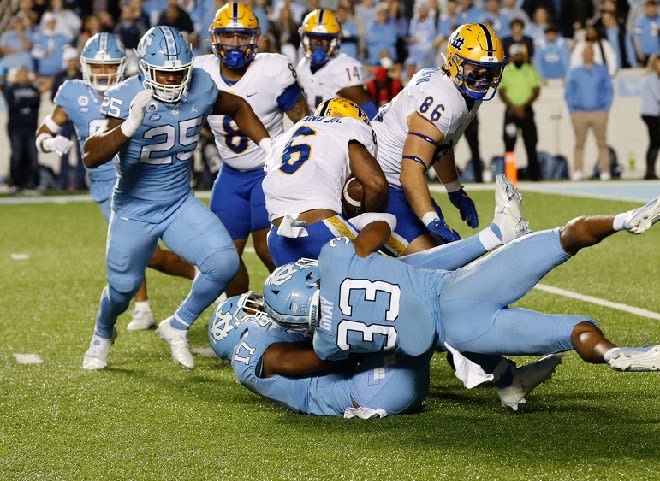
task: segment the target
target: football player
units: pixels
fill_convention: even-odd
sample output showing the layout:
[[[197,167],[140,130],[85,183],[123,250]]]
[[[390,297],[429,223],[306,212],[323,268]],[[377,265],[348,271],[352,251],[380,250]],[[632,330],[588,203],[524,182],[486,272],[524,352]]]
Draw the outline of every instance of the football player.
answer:
[[[364,194],[364,204],[366,211],[382,211],[387,203],[387,186],[385,178],[375,158],[376,150],[376,141],[367,116],[354,102],[343,98],[332,98],[319,105],[314,115],[303,118],[274,141],[273,148],[266,164],[267,172],[263,185],[269,219],[272,224],[267,246],[277,267],[302,257],[316,258],[322,245],[332,238],[342,235],[355,236],[355,228],[342,216],[341,191],[350,174],[354,176],[361,182]]]
[[[395,254],[409,254],[459,239],[459,235],[446,224],[440,208],[430,195],[425,173],[430,167],[434,168],[447,190],[452,204],[460,210],[461,217],[473,229],[479,226],[478,214],[474,204],[461,185],[455,164],[454,147],[468,124],[473,120],[482,101],[491,99],[500,81],[505,62],[502,43],[493,30],[482,24],[466,24],[457,28],[449,39],[445,63],[442,68],[421,69],[391,102],[383,106],[372,123],[379,141],[378,160],[387,178],[390,188],[388,211],[397,217],[396,233],[404,240],[404,250]]]
[[[309,113],[304,96],[297,82],[294,69],[285,56],[272,53],[256,53],[260,29],[258,20],[250,7],[243,3],[231,2],[219,9],[209,29],[211,35],[214,54],[196,57],[193,62],[194,66],[205,70],[216,83],[218,89],[246,98],[273,138],[283,132],[283,113],[295,123]],[[212,188],[210,207],[227,229],[241,257],[248,237],[251,232],[255,251],[269,271],[275,269],[266,241],[269,224],[261,185],[264,177],[264,152],[238,128],[230,116],[223,115],[211,115],[207,119],[215,137],[215,141],[223,164]],[[248,291],[249,281],[247,270],[242,260],[238,273],[226,290],[227,295],[232,296]]]
[[[391,234],[390,220],[384,217],[367,224],[355,239],[336,239],[323,246],[317,266],[288,264],[274,271],[268,279],[265,288],[265,311],[281,325],[301,324],[306,329],[314,328],[313,348],[320,359],[338,361],[354,354],[399,350],[410,356],[418,356],[430,349],[449,349],[456,359],[463,359],[462,352],[491,356],[503,353],[518,355],[541,355],[573,350],[587,363],[608,363],[610,368],[623,371],[660,371],[660,345],[637,348],[617,347],[606,338],[595,320],[585,315],[548,314],[509,306],[530,291],[543,276],[575,255],[582,249],[596,244],[620,230],[640,235],[660,220],[660,196],[640,208],[610,216],[580,216],[561,227],[527,235],[505,245],[484,258],[453,270],[419,268],[375,253]],[[468,261],[476,249],[465,244],[469,239],[433,249],[448,252],[463,262]]]
[[[55,107],[36,132],[36,146],[43,153],[55,152],[59,155],[66,154],[73,144],[70,140],[60,135],[63,126],[69,119],[73,122],[82,152],[86,139],[98,131],[105,123],[105,118],[100,109],[104,92],[123,79],[126,59],[124,48],[119,39],[113,33],[97,33],[88,40],[82,50],[80,57],[83,80],[67,80],[60,86],[54,99]],[[91,197],[98,205],[106,221],[110,219],[110,198],[116,178],[115,169],[111,162],[95,168],[87,168]],[[156,247],[147,266],[165,273],[194,279],[194,267],[170,251]],[[148,329],[155,321],[149,304],[145,278],[134,296],[135,303],[132,321],[127,325],[128,330]]]
[[[370,120],[377,112],[377,108],[373,100],[365,88],[362,76],[362,66],[359,61],[345,54],[340,52],[341,27],[333,11],[326,9],[315,9],[306,16],[300,28],[301,46],[304,56],[299,62],[296,69],[299,80],[305,92],[310,109],[313,110],[324,101],[336,97],[343,97],[351,100],[360,106]]]
[[[171,249],[196,266],[200,272],[193,281],[191,291],[173,315],[161,322],[156,331],[170,345],[173,359],[185,368],[192,369],[194,362],[187,340],[188,329],[202,311],[214,301],[237,272],[239,261],[237,252],[223,223],[195,197],[190,184],[193,154],[198,142],[200,127],[208,114],[230,115],[245,134],[267,150],[270,142],[267,131],[245,100],[224,91],[218,92],[214,82],[205,71],[193,68],[191,48],[179,31],[169,27],[153,27],[144,34],[137,47],[139,74],[115,85],[106,91],[101,109],[107,120],[105,126],[85,142],[83,159],[87,167],[97,167],[114,158],[119,177],[113,191],[106,254],[107,284],[103,291],[90,346],[84,356],[83,369],[101,369],[106,367],[110,347],[116,335],[115,323],[142,281],[144,269],[159,239],[163,240]]]

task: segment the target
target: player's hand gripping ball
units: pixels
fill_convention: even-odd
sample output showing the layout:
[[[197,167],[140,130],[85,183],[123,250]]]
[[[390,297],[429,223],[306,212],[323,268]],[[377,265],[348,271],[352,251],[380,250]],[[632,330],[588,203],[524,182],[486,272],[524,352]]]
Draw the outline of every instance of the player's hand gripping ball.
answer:
[[[357,178],[351,176],[344,185],[342,191],[342,212],[344,216],[349,219],[365,212],[364,201],[365,203],[365,192],[361,183]]]

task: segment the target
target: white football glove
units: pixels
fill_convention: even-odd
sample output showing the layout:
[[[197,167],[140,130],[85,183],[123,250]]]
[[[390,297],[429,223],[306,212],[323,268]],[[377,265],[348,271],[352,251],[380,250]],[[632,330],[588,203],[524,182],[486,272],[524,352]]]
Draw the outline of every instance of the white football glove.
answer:
[[[42,147],[45,152],[54,152],[61,156],[69,152],[73,145],[73,141],[65,137],[59,135],[55,137],[44,138],[41,143]]]
[[[129,108],[128,118],[123,122],[120,128],[124,135],[129,138],[133,136],[141,125],[144,119],[147,105],[152,98],[152,90],[143,90],[136,95],[132,101]]]
[[[269,157],[272,149],[272,139],[269,137],[264,137],[258,144],[261,149],[265,152],[267,158]]]

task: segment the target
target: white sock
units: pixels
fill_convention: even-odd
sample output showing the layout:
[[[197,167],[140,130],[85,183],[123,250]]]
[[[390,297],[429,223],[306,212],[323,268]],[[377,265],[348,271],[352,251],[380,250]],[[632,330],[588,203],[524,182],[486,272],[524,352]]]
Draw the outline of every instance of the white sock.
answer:
[[[478,237],[480,242],[483,246],[485,250],[489,251],[497,247],[502,244],[502,240],[497,236],[490,226],[478,233]]]
[[[151,310],[150,307],[148,299],[147,301],[135,301],[134,304],[134,309],[137,310]]]
[[[624,223],[629,213],[630,212],[625,212],[615,215],[613,222],[613,228],[616,232],[617,231],[623,230]]]
[[[617,347],[615,347],[610,349],[604,353],[604,360],[607,362],[609,362],[609,360],[613,354],[615,354],[621,348]]]

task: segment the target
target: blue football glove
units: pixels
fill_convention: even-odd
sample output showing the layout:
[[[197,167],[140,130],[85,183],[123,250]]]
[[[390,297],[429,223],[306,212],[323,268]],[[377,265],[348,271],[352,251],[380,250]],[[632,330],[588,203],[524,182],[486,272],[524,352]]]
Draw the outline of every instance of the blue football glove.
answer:
[[[448,193],[451,203],[461,212],[461,219],[465,221],[469,227],[475,228],[479,226],[478,214],[474,203],[464,190],[462,187],[460,190]]]
[[[442,219],[437,218],[429,222],[426,226],[427,230],[432,234],[435,239],[441,243],[449,243],[455,241],[460,240],[460,235],[455,231]]]

